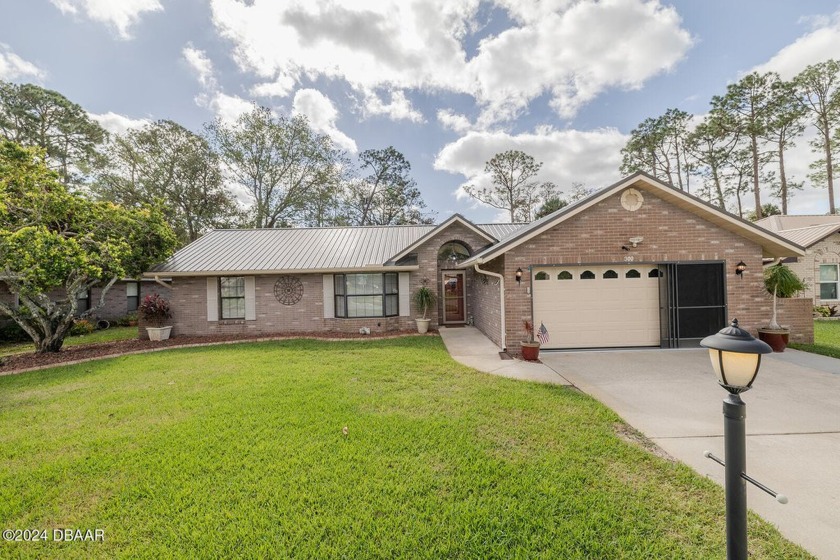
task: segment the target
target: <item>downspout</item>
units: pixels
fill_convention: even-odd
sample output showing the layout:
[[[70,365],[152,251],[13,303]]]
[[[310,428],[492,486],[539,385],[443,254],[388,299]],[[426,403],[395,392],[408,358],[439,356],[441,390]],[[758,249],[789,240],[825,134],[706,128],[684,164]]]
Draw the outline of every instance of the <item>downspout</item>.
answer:
[[[155,275],[154,277],[154,281],[158,284],[168,289],[171,287],[161,280],[160,279],[159,275]]]
[[[501,342],[502,350],[506,352],[506,339],[505,308],[505,299],[504,278],[502,274],[479,269],[479,264],[484,264],[480,260],[479,263],[474,264],[474,270],[479,273],[499,279],[500,293],[500,308]]]

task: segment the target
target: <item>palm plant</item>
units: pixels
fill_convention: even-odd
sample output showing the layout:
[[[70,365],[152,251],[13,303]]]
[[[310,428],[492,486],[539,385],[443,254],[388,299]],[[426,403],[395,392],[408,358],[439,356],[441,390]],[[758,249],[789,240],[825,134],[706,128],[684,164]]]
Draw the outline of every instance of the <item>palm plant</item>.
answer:
[[[768,267],[764,273],[764,284],[769,293],[773,294],[773,314],[769,326],[770,329],[779,329],[783,328],[777,323],[777,302],[778,298],[789,298],[806,289],[806,286],[796,273],[779,261],[778,263]]]
[[[437,300],[435,293],[424,283],[415,293],[413,299],[416,308],[422,309],[424,321],[427,317],[427,311],[435,305]]]

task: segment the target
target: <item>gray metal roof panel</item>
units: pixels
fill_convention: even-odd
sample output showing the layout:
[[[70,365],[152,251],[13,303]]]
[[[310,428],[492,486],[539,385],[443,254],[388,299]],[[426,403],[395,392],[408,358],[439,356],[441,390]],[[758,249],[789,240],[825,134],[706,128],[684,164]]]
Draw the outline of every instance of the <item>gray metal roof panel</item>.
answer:
[[[776,233],[787,239],[804,247],[808,247],[839,231],[840,229],[840,223],[829,224],[777,231]]]
[[[237,230],[214,230],[178,251],[166,262],[153,268],[151,272],[171,272],[242,271],[351,269],[384,263],[402,248],[410,245],[434,228],[430,225],[413,226],[390,226],[368,227]]]

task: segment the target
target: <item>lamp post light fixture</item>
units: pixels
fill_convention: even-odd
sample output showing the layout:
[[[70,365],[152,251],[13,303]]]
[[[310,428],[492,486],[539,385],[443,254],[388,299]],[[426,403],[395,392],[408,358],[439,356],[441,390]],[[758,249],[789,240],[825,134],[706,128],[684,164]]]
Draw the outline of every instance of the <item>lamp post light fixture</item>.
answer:
[[[743,272],[747,269],[747,265],[742,261],[741,261],[736,265],[735,270],[735,274],[743,278]]]
[[[761,362],[761,355],[773,352],[770,346],[739,327],[737,319],[733,319],[730,326],[702,340],[699,345],[709,349],[709,356],[720,385],[729,393],[723,402],[725,463],[707,451],[704,455],[725,466],[725,476],[727,560],[747,560],[747,521],[746,480],[751,482],[777,498],[780,503],[786,503],[787,499],[747,476],[746,471],[745,427],[746,407],[739,394],[750,389],[757,376]]]
[[[521,284],[522,277],[523,275],[523,271],[520,266],[520,268],[518,268],[515,274],[515,276],[517,284]]]

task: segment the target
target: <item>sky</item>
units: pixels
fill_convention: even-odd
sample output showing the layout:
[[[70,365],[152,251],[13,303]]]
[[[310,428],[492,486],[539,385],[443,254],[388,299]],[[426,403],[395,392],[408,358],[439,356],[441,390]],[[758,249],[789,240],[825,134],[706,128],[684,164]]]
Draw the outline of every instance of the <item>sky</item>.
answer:
[[[521,149],[543,163],[539,180],[552,181],[568,192],[574,182],[598,189],[619,180],[620,151],[634,126],[673,107],[698,115],[706,113],[711,98],[750,71],[775,71],[789,79],[809,64],[840,56],[840,1],[741,0],[663,1],[625,0],[345,0],[0,0],[0,80],[31,83],[58,91],[79,105],[114,134],[159,119],[173,120],[194,131],[216,118],[230,121],[257,102],[285,115],[303,113],[317,131],[329,135],[351,158],[361,150],[393,146],[407,157],[424,199],[439,221],[457,212],[478,223],[504,220],[504,214],[464,196],[463,184],[485,184],[484,163],[498,151]],[[828,208],[826,190],[808,188],[806,175],[813,156],[805,139],[789,152],[787,166],[794,180],[806,180],[806,190],[792,198],[789,213],[825,214]]]

